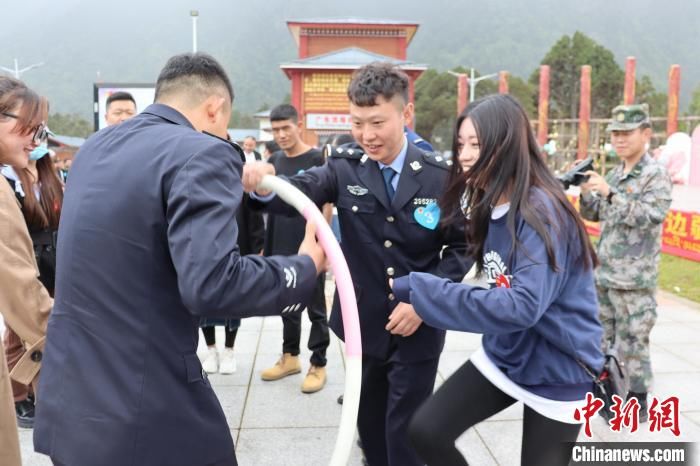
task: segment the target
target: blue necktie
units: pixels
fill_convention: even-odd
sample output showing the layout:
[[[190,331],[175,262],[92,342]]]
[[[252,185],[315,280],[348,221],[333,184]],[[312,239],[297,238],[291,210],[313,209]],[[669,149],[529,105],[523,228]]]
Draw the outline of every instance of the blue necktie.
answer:
[[[385,184],[386,189],[389,199],[389,200],[393,200],[394,194],[395,194],[395,190],[392,184],[392,180],[396,173],[394,169],[388,166],[381,169]]]

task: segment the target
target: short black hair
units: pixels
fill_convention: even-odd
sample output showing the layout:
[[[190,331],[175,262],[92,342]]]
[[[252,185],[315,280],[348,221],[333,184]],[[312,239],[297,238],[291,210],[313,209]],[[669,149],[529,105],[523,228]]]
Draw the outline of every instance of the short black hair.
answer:
[[[244,140],[248,139],[252,139],[253,141],[257,142],[257,140],[255,136],[251,135],[247,135],[244,139]]]
[[[279,145],[273,140],[269,140],[264,142],[265,148],[271,153],[273,153],[279,151],[280,149]]]
[[[355,141],[351,134],[345,133],[336,133],[331,135],[326,139],[326,144],[329,144],[333,146],[338,146],[354,142]]]
[[[297,124],[298,120],[298,113],[295,107],[289,104],[280,104],[272,109],[270,113],[270,122],[279,121],[290,120]]]
[[[227,91],[231,102],[234,100],[234,92],[230,81],[225,71],[218,61],[208,54],[201,52],[185,53],[171,57],[161,71],[156,82],[155,101],[157,102],[169,94],[174,93],[187,93],[196,101],[202,101],[212,94],[217,87]]]
[[[409,101],[409,77],[395,65],[388,62],[374,62],[360,68],[353,75],[347,93],[350,102],[357,106],[364,107],[377,105],[376,98],[381,96],[388,101],[392,99],[395,95],[399,95],[403,100],[406,105]]]
[[[112,102],[117,101],[122,101],[127,100],[133,102],[135,107],[137,106],[134,97],[130,93],[123,91],[118,91],[113,93],[107,98],[106,103],[106,108],[108,109]]]

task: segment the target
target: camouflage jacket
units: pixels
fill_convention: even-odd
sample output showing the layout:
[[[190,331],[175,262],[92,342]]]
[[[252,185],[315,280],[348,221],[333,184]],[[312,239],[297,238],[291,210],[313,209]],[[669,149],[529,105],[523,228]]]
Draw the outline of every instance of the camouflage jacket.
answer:
[[[596,282],[601,287],[630,290],[656,287],[660,254],[662,226],[670,207],[672,198],[672,182],[665,169],[650,157],[647,152],[629,173],[623,174],[623,163],[616,167],[606,175],[606,180],[611,190],[615,192],[610,201],[590,193],[581,196],[580,211],[585,220],[600,221],[601,233],[597,249],[600,265],[596,272]]]

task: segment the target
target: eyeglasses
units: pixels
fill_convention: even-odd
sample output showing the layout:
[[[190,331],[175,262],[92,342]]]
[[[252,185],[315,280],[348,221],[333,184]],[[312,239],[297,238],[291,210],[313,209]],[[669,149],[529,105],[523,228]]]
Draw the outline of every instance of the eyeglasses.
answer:
[[[38,144],[47,139],[48,135],[48,130],[46,124],[42,122],[34,128],[34,133],[32,139],[34,143]],[[0,112],[3,116],[11,118],[18,120],[19,116],[11,113],[5,112]]]

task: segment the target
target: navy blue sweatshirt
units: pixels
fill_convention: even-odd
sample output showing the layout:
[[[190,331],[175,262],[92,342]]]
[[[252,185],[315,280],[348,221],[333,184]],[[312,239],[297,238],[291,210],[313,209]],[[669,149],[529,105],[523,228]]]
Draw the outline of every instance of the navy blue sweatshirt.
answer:
[[[543,218],[549,218],[552,224],[547,228],[553,244],[558,270],[550,268],[543,238],[517,214],[516,235],[520,244],[510,258],[512,240],[506,224],[506,216],[490,221],[484,249],[484,269],[490,288],[486,289],[439,278],[429,274],[413,272],[394,281],[394,292],[399,300],[411,303],[425,323],[436,328],[479,333],[483,333],[483,347],[490,359],[513,381],[529,391],[546,398],[563,401],[583,399],[587,391],[592,391],[592,381],[576,360],[580,360],[597,372],[603,366],[603,356],[601,349],[602,329],[598,316],[598,306],[592,268],[585,269],[577,260],[581,250],[573,219],[564,213],[563,225],[554,210],[554,206],[541,190],[534,190],[531,201]]]

